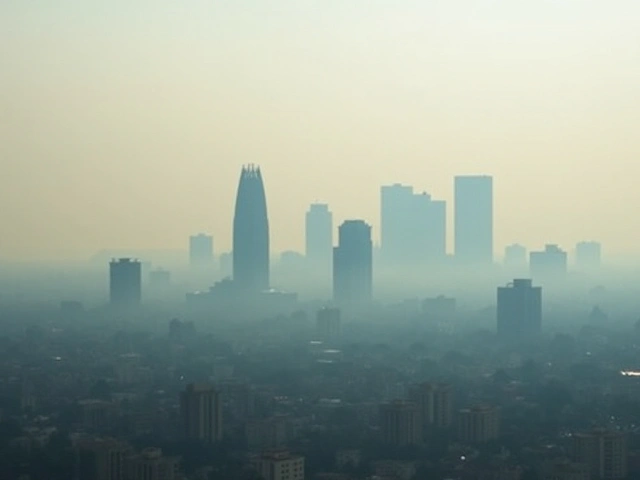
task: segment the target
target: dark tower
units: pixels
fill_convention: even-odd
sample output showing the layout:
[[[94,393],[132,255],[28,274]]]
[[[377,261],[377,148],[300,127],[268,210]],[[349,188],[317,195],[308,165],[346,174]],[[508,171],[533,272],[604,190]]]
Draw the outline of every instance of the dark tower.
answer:
[[[233,280],[236,287],[241,290],[257,292],[269,289],[269,230],[264,185],[259,167],[250,165],[242,168],[236,199],[233,227]]]

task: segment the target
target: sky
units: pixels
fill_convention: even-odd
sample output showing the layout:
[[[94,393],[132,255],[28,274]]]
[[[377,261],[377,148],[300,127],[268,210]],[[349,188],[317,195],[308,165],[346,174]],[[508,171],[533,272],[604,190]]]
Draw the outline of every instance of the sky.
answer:
[[[494,176],[495,250],[515,241],[534,249],[556,242],[569,251],[579,240],[598,240],[613,254],[638,253],[640,229],[638,174],[640,109],[640,3],[635,0],[244,0],[56,0],[2,0],[0,12],[0,259],[85,258],[102,249],[186,249],[189,234],[212,232],[218,252],[229,250],[235,192],[242,164],[260,164],[266,187],[273,250],[303,250],[304,212],[315,200],[330,204],[336,225],[347,218],[365,218],[378,238],[380,185],[401,182],[448,201],[449,220],[453,211],[453,175],[486,174]]]

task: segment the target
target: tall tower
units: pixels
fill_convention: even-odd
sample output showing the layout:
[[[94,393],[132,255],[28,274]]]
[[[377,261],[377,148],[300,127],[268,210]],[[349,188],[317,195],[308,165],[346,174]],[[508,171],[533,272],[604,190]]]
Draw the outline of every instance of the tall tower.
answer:
[[[331,264],[333,241],[332,237],[333,221],[331,212],[326,204],[311,204],[306,216],[305,229],[306,249],[305,253],[308,260],[317,266],[325,266],[329,268]]]
[[[121,307],[131,307],[141,304],[141,262],[128,258],[121,258],[119,259],[113,259],[110,263],[110,301],[111,305]]]
[[[233,280],[236,287],[241,290],[257,292],[269,289],[269,228],[265,192],[260,167],[249,165],[242,168],[236,199],[233,227]]]
[[[365,222],[361,220],[347,220],[339,228],[339,245],[334,248],[333,261],[333,280],[334,300],[340,304],[366,304],[372,300],[372,252],[371,227]]]
[[[492,263],[493,259],[493,180],[491,176],[456,176],[454,185],[455,207],[455,256],[460,263],[467,264],[487,265]]]
[[[186,389],[180,396],[181,413],[184,427],[184,432],[185,438],[192,440],[198,440],[207,443],[215,443],[221,441],[223,433],[222,426],[222,405],[219,391],[215,390],[213,386],[206,384],[189,384]]]

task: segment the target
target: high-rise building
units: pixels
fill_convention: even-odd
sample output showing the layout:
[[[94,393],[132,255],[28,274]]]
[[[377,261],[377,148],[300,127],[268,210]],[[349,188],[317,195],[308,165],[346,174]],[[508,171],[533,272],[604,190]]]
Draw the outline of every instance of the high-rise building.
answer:
[[[237,194],[233,224],[233,279],[235,287],[240,290],[248,292],[258,292],[267,290],[269,286],[269,229],[265,191],[260,168],[254,165],[250,165],[242,168]]]
[[[202,233],[196,235],[192,235],[189,240],[189,254],[190,266],[198,268],[212,266],[214,256],[213,243],[213,237]]]
[[[475,406],[471,408],[460,410],[458,414],[458,437],[460,441],[467,443],[484,443],[498,438],[500,425],[499,408],[488,406]]]
[[[409,399],[417,405],[421,425],[423,429],[433,426],[439,428],[446,428],[452,425],[453,397],[451,385],[447,384],[421,383],[423,384],[410,385],[408,393]]]
[[[505,287],[497,287],[497,329],[498,335],[506,337],[536,334],[541,331],[542,313],[542,287],[533,287],[531,279],[516,279]]]
[[[621,479],[628,478],[628,451],[627,436],[623,431],[595,430],[590,432],[573,434],[572,456],[574,461],[588,465],[591,473],[591,478],[608,479]]]
[[[543,251],[539,251],[531,252],[529,264],[530,270],[530,274],[534,279],[547,280],[556,280],[564,278],[567,272],[567,253],[561,249],[558,245],[552,244],[547,244]]]
[[[252,464],[254,468],[261,476],[265,480],[304,480],[304,457],[291,454],[287,450],[266,452],[252,459]]]
[[[362,220],[347,220],[339,228],[339,242],[333,253],[333,293],[334,299],[337,303],[355,305],[369,303],[372,299],[372,252],[371,227]]]
[[[393,402],[381,405],[380,410],[383,440],[386,444],[398,447],[416,445],[422,442],[422,429],[420,423],[420,417],[417,405],[412,402],[401,400],[395,400]]]
[[[322,308],[317,312],[316,323],[317,333],[322,340],[333,340],[339,337],[341,328],[341,319],[340,310],[336,308]]]
[[[113,259],[110,263],[110,302],[112,306],[121,307],[132,307],[141,304],[141,262],[128,258],[121,258],[119,259]]]
[[[415,266],[425,262],[433,262],[445,260],[446,252],[446,202],[434,200],[428,193],[415,194],[412,186],[397,184],[381,187],[381,247],[382,259],[386,266],[392,267],[399,266]]]
[[[511,269],[522,269],[526,268],[527,264],[527,250],[524,246],[517,244],[513,244],[505,247],[504,258],[504,267]]]
[[[186,387],[186,390],[181,393],[180,400],[181,413],[184,427],[184,433],[186,439],[197,440],[207,443],[215,443],[221,441],[223,433],[222,420],[222,405],[220,393],[212,386],[208,384],[191,384]]]
[[[333,221],[331,212],[326,204],[312,204],[306,214],[305,229],[305,238],[306,244],[305,253],[307,260],[317,267],[323,267],[330,269],[332,260],[333,240]]]
[[[179,471],[180,457],[165,457],[160,448],[147,448],[138,454],[128,457],[126,461],[126,467],[127,473],[125,480],[177,480],[179,477]]]
[[[80,440],[77,445],[78,458],[77,467],[79,477],[85,480],[125,480],[126,468],[126,459],[132,455],[133,449],[128,443],[111,438],[89,438]]]
[[[454,216],[455,232],[454,239],[456,260],[463,264],[470,264],[487,265],[492,263],[493,259],[493,180],[491,176],[457,176],[454,183],[455,209]]]
[[[577,243],[575,252],[576,256],[576,266],[581,269],[586,270],[594,270],[599,268],[601,264],[601,245],[599,242],[589,241],[587,242],[581,242]]]

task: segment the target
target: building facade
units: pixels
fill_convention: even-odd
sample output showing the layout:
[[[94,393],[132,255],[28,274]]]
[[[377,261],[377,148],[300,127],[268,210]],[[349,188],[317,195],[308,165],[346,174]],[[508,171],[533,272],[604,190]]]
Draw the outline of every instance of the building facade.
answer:
[[[339,228],[339,241],[338,246],[334,248],[333,259],[333,293],[334,301],[339,304],[361,305],[371,303],[373,290],[371,226],[361,220],[347,220]]]
[[[415,267],[425,263],[442,262],[446,256],[446,202],[434,200],[428,193],[415,194],[412,186],[395,184],[381,187],[381,251],[383,264],[388,268],[399,267]]]
[[[211,444],[221,441],[223,436],[222,413],[222,403],[220,394],[212,385],[206,384],[191,384],[181,393],[180,400],[180,406],[185,438],[191,440],[196,440]]]
[[[516,279],[505,287],[497,287],[497,331],[499,336],[508,337],[536,334],[541,331],[542,321],[542,287],[533,287],[530,279]]]
[[[393,446],[398,447],[416,445],[422,443],[422,429],[420,423],[420,415],[416,403],[402,400],[397,400],[390,403],[384,404],[380,407],[382,434],[384,443]]]
[[[456,176],[454,182],[454,195],[455,199],[454,212],[454,218],[455,230],[454,234],[455,256],[458,263],[465,265],[490,265],[493,261],[493,179],[489,176]]]
[[[432,427],[443,428],[447,428],[452,425],[453,411],[453,393],[452,386],[448,384],[436,383],[423,383],[421,384],[411,385],[408,392],[408,396],[411,401],[416,404],[418,408],[419,418],[422,428],[425,429]]]
[[[458,436],[459,440],[465,443],[484,443],[498,438],[499,434],[499,408],[490,406],[474,406],[474,407],[460,410],[458,414]]]
[[[304,480],[304,457],[292,454],[284,450],[279,451],[274,451],[266,452],[256,457],[251,461],[254,468],[261,476],[265,480]]]
[[[332,259],[333,241],[333,219],[332,214],[327,204],[312,204],[306,214],[305,221],[305,251],[306,259],[315,267],[321,268],[322,267],[330,268]]]
[[[574,461],[588,465],[592,478],[607,479],[627,479],[628,471],[628,441],[625,432],[602,430],[595,430],[590,432],[580,433],[573,435],[572,455]]]
[[[242,168],[237,193],[233,223],[233,281],[236,289],[246,292],[260,292],[269,289],[269,227],[265,191],[260,167],[250,165]]]
[[[542,251],[535,251],[530,253],[529,265],[530,269],[530,275],[535,279],[556,281],[565,277],[567,273],[567,253],[557,245],[548,243]]]
[[[141,301],[141,278],[142,272],[141,263],[136,260],[128,258],[113,259],[110,263],[110,302],[112,306],[119,307],[132,307],[140,305]]]

